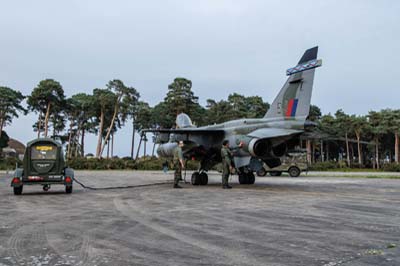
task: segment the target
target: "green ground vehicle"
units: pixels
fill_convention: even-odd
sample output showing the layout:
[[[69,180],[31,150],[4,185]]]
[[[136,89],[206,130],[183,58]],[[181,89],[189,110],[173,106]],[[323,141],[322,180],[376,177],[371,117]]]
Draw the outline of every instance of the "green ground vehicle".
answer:
[[[39,138],[29,142],[26,148],[23,161],[23,168],[16,168],[11,184],[15,195],[21,195],[23,190],[24,185],[42,185],[44,191],[48,191],[52,185],[64,185],[66,193],[72,193],[73,186],[74,172],[72,168],[66,168],[62,146],[61,144],[49,138]]]
[[[288,153],[281,158],[282,163],[279,167],[269,168],[265,163],[263,168],[256,172],[258,176],[265,176],[268,172],[272,176],[281,176],[283,172],[287,172],[291,177],[297,177],[304,171],[308,171],[308,166],[306,158],[306,152],[302,151],[293,151]]]

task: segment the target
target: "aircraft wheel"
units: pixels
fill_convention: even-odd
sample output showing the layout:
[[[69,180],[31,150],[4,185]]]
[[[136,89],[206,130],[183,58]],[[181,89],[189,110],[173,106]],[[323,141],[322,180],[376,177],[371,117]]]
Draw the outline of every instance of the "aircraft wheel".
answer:
[[[265,169],[263,168],[262,168],[256,172],[257,176],[262,177],[266,176],[267,173]]]
[[[208,177],[207,173],[203,172],[199,174],[199,184],[202,185],[207,185],[208,183]]]
[[[73,190],[73,187],[71,186],[67,186],[65,187],[66,191],[67,194],[71,194]]]
[[[270,174],[272,176],[281,176],[282,174],[282,172],[276,171],[271,171]]]
[[[249,179],[247,174],[243,173],[240,173],[239,176],[239,183],[242,184],[248,184]]]
[[[13,187],[14,195],[21,195],[23,190],[23,186],[19,186],[21,187]]]
[[[191,184],[196,186],[199,185],[200,185],[200,174],[198,172],[194,172],[191,177]]]
[[[254,184],[255,182],[255,176],[253,172],[249,172],[247,175],[247,179],[248,183],[246,184]]]
[[[299,176],[301,172],[299,168],[295,166],[291,167],[290,167],[288,171],[288,172],[291,177],[297,177]]]

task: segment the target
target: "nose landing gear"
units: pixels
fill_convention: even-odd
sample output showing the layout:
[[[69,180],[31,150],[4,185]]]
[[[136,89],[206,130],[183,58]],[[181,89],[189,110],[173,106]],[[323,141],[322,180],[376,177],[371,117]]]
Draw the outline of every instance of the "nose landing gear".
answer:
[[[255,182],[255,177],[254,173],[250,170],[245,168],[240,168],[238,173],[239,181],[240,184],[254,184]]]
[[[206,172],[194,172],[192,175],[191,180],[191,184],[194,185],[207,185],[208,183],[208,176]]]

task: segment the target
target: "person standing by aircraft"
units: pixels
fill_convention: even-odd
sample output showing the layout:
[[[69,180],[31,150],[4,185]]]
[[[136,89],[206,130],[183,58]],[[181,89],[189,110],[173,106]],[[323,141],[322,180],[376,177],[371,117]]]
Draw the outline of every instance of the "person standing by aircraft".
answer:
[[[184,165],[182,148],[184,145],[183,141],[179,141],[177,146],[174,151],[174,155],[173,160],[175,172],[174,175],[174,184],[173,188],[181,188],[183,187],[179,186],[179,181],[182,180],[182,168],[183,170],[185,166]]]
[[[223,189],[231,189],[232,187],[228,184],[229,176],[232,170],[233,170],[232,163],[232,159],[233,157],[231,152],[229,148],[229,141],[224,139],[223,144],[221,149],[222,167],[222,185]]]

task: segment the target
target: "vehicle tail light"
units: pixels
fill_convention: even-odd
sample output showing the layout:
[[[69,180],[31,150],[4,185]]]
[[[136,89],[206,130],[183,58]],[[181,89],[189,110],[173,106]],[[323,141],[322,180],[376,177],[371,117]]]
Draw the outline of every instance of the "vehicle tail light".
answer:
[[[18,177],[14,177],[12,181],[13,184],[17,184],[20,183],[20,179]]]
[[[65,182],[68,183],[72,183],[72,181],[71,177],[67,176],[65,179]]]

